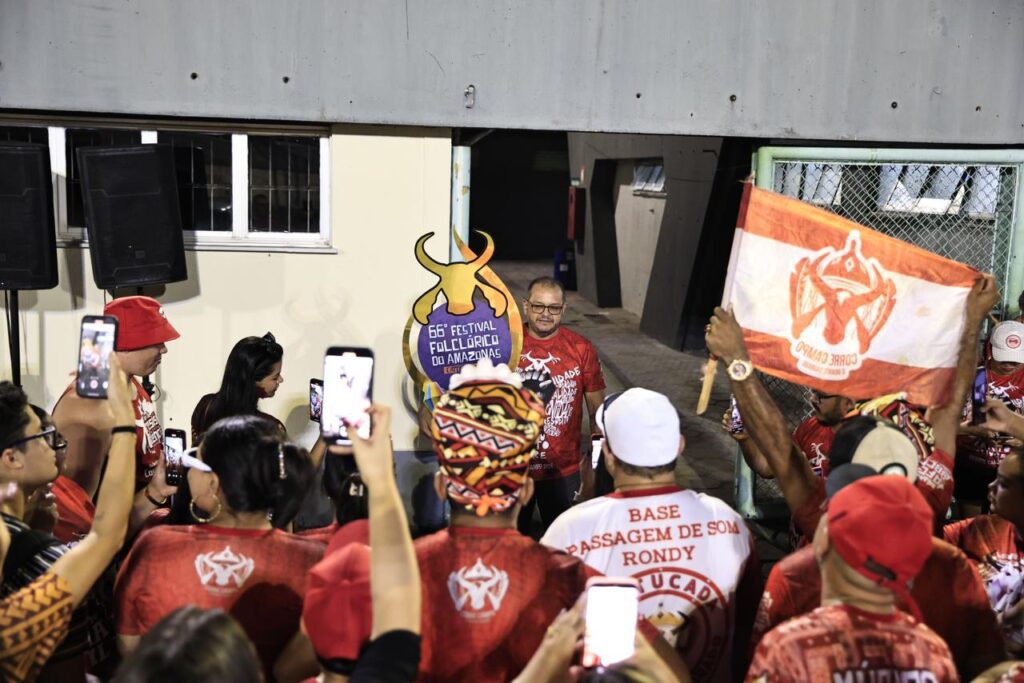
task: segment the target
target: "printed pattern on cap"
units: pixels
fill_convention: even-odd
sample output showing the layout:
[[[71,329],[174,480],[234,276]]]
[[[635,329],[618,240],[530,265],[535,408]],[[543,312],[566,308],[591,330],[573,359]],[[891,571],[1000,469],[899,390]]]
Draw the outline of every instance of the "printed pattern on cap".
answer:
[[[448,478],[448,494],[452,501],[482,517],[490,511],[502,512],[512,507],[527,476],[530,461],[536,450],[536,443],[544,422],[544,406],[531,391],[506,384],[485,381],[464,384],[443,394],[433,414],[431,431],[442,470]]]

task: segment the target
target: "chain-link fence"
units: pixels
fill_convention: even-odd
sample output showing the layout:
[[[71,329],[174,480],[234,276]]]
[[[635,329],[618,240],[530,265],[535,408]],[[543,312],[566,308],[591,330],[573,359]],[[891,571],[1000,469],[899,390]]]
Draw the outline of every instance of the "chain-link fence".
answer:
[[[772,159],[769,179],[759,178],[759,185],[769,187],[780,193],[803,200],[884,233],[995,275],[1003,292],[1009,279],[1016,196],[1019,168],[1016,164],[897,163],[850,161],[805,161],[793,159]],[[772,377],[761,377],[793,428],[811,413],[807,389]],[[775,482],[754,476],[752,494],[756,508],[766,515],[772,510],[785,510],[777,504],[780,494]]]

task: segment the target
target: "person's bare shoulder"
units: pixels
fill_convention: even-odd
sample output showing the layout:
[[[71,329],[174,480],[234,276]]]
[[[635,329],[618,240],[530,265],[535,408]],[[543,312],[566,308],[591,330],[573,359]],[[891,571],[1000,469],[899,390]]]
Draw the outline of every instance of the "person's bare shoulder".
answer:
[[[103,410],[102,402],[95,399],[83,398],[72,392],[64,396],[54,409],[52,417],[57,428],[63,432],[72,427],[89,427],[102,428],[109,420],[109,412]]]

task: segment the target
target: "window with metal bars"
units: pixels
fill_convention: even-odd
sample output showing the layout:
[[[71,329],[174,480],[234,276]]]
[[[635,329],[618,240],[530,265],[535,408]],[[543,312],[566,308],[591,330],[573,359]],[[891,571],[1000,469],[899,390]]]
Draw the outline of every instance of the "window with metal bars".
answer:
[[[249,229],[254,232],[295,233],[314,233],[320,230],[320,148],[318,139],[309,137],[276,137],[250,135],[248,140],[249,154]]]
[[[230,134],[157,131],[158,142],[173,147],[183,230],[232,231],[232,147]]]

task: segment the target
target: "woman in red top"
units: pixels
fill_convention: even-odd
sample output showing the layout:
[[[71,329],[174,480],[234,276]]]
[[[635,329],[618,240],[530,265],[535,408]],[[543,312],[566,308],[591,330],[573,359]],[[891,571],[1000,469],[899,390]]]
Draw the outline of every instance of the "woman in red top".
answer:
[[[134,649],[142,635],[173,610],[186,605],[222,609],[238,621],[255,646],[269,680],[275,658],[298,629],[307,570],[322,557],[324,546],[273,528],[288,522],[311,482],[313,471],[305,450],[283,441],[279,431],[258,416],[246,415],[222,419],[207,431],[197,461],[187,458],[191,513],[199,524],[188,526],[166,525],[143,533],[128,555],[118,577],[116,591],[118,639],[124,653]]]

